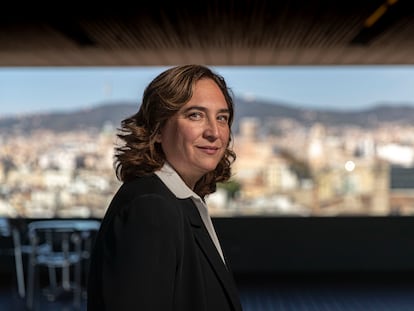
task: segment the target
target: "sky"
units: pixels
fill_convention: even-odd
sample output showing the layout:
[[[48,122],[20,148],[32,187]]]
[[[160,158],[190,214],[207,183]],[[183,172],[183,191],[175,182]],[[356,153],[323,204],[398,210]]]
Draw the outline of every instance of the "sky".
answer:
[[[258,67],[214,66],[210,67],[224,77],[235,96],[260,99],[293,105],[299,107],[350,110],[367,108],[379,103],[387,102],[393,104],[409,104],[414,106],[414,66],[383,66],[291,66],[264,66]],[[140,102],[145,86],[157,75],[169,67],[15,67],[0,67],[0,117],[43,112],[76,110],[99,105],[106,102],[117,101]]]

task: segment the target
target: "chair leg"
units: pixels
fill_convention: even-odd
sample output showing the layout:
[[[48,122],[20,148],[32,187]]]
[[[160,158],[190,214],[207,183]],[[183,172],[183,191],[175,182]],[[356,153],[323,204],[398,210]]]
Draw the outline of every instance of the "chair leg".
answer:
[[[56,272],[55,268],[53,267],[48,267],[49,283],[49,285],[51,289],[51,291],[55,291],[57,287]]]
[[[33,306],[34,300],[35,275],[36,271],[34,263],[30,259],[28,270],[28,287],[26,299],[26,305],[29,310],[32,310]]]
[[[82,262],[80,258],[80,261],[76,263],[75,268],[75,274],[74,278],[75,278],[74,297],[74,304],[76,308],[80,308],[81,302],[82,291],[81,276],[81,266]]]
[[[67,291],[71,289],[70,278],[70,270],[69,266],[67,266],[62,268],[62,285],[63,289]]]
[[[14,250],[15,264],[17,280],[18,289],[19,297],[24,298],[26,294],[25,289],[24,271],[23,266],[22,252],[21,248],[20,235],[19,231],[15,228],[12,231],[13,236]]]

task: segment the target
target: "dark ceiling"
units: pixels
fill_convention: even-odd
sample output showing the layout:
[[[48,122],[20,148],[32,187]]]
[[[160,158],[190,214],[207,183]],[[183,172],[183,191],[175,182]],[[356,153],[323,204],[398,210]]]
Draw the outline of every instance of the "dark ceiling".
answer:
[[[124,4],[116,2],[96,4],[90,8],[61,1],[59,9],[50,4],[47,9],[37,6],[2,10],[0,14],[0,66],[137,66],[170,65],[186,63],[201,63],[211,65],[355,65],[388,64],[414,64],[414,16],[410,0],[343,0],[219,1],[194,1],[188,4],[178,1],[167,2],[154,0],[138,5]]]

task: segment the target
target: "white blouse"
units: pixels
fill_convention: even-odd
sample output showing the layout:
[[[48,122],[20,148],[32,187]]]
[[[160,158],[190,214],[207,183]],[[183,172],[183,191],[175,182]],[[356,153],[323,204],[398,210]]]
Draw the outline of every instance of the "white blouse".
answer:
[[[202,220],[215,246],[224,263],[224,258],[220,244],[218,239],[210,216],[208,210],[206,203],[194,192],[189,188],[174,169],[166,162],[161,170],[154,172],[161,180],[177,198],[182,199],[191,198],[195,204],[198,210]]]

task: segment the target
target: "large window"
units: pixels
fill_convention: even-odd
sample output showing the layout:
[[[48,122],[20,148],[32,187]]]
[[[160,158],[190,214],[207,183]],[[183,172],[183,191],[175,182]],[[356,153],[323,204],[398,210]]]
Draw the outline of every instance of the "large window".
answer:
[[[406,66],[358,67],[214,67],[227,81],[234,94],[236,115],[233,130],[233,146],[238,156],[234,166],[232,180],[228,183],[219,185],[217,192],[207,198],[212,216],[256,215],[309,217],[314,216],[371,215],[382,216],[414,214],[414,67]],[[115,177],[113,166],[113,147],[116,142],[115,135],[120,120],[137,111],[145,85],[166,67],[130,67],[122,68],[0,68],[0,215],[15,217],[102,217],[119,184]]]

